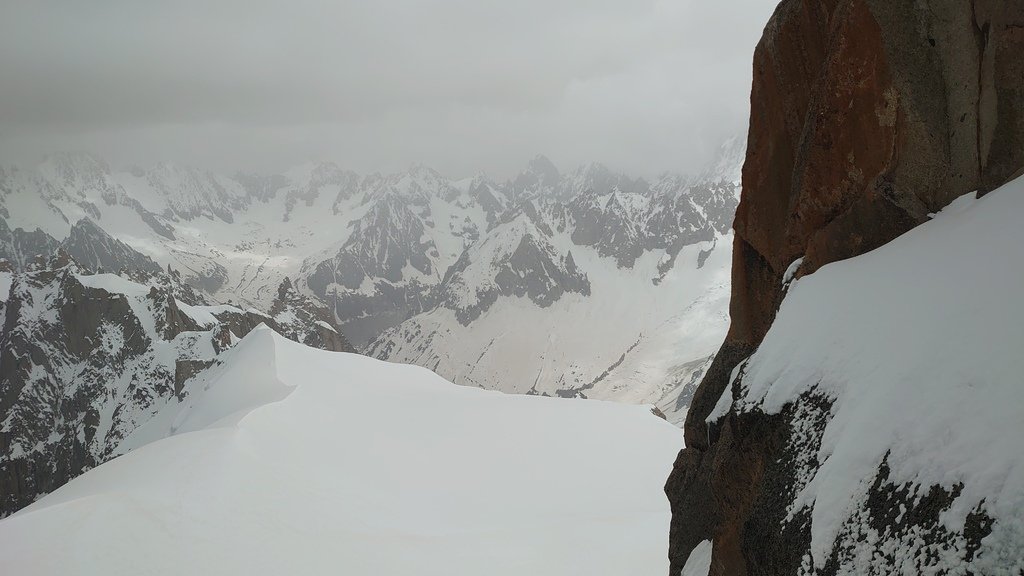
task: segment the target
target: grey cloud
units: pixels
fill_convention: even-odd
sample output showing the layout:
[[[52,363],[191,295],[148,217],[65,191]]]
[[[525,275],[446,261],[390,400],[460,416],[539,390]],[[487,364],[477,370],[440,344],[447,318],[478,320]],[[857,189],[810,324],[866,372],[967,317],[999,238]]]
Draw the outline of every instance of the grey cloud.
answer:
[[[154,2],[101,0],[94,2],[10,2],[0,18],[0,153],[6,157],[67,147],[92,149],[116,162],[146,163],[165,158],[232,169],[277,169],[313,156],[361,170],[391,169],[422,160],[457,177],[481,169],[501,175],[514,169],[540,151],[564,166],[595,160],[639,174],[691,169],[708,157],[711,145],[745,126],[752,50],[774,4],[768,0],[716,2],[709,0],[524,0],[513,2],[438,0],[251,2],[242,0]]]

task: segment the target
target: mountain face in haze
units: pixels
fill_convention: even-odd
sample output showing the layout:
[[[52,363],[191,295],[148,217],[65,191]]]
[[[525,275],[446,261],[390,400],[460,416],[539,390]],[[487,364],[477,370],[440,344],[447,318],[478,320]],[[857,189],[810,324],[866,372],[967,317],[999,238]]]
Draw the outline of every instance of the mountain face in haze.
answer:
[[[78,264],[90,270],[115,272],[121,270],[130,271],[135,275],[151,276],[160,274],[163,270],[153,260],[135,250],[126,244],[112,237],[87,217],[80,220],[72,226],[68,236],[61,244],[61,248]]]
[[[692,398],[685,425],[686,444],[665,487],[673,509],[670,545],[673,575],[689,573],[691,558],[710,559],[710,574],[1017,574],[1024,570],[1024,454],[1015,438],[1023,420],[1019,355],[1004,353],[1024,346],[1020,300],[1009,287],[1023,282],[1018,219],[1024,207],[1024,81],[1019,56],[1024,50],[1024,6],[1017,2],[909,3],[862,0],[814,3],[783,0],[766,28],[754,58],[751,118],[741,201],[736,214],[729,334]]]
[[[31,231],[27,231],[21,228],[17,228],[13,230],[9,228],[5,219],[0,218],[0,257],[18,269],[24,269],[32,262],[38,258],[51,254],[56,251],[60,243],[48,234],[37,228]]]
[[[689,404],[689,397],[724,333],[732,215],[739,190],[732,166],[703,180],[667,175],[653,185],[613,174],[601,166],[590,164],[562,177],[541,157],[506,187],[505,208],[496,218],[479,218],[479,238],[451,265],[420,311],[368,342],[363,351],[379,358],[422,365],[457,383],[519,393],[571,397],[590,397],[656,404],[672,421],[679,422]],[[734,154],[728,146],[721,155]]]
[[[89,155],[55,154],[33,169],[6,168],[0,174],[0,203],[7,215],[0,224],[0,255],[22,271],[31,260],[61,247],[89,271],[121,272],[138,281],[169,268],[205,300],[268,311],[286,282],[294,295],[326,307],[328,318],[346,339],[380,357],[425,365],[458,382],[510,391],[601,397],[628,395],[631,401],[658,403],[676,422],[686,410],[674,391],[702,371],[725,327],[724,299],[731,218],[739,197],[735,158],[743,141],[732,141],[698,178],[667,175],[650,184],[593,163],[564,174],[542,155],[505,183],[480,176],[454,182],[421,165],[397,174],[360,176],[329,163],[311,164],[272,176],[237,175],[230,177],[170,164],[118,172]],[[553,334],[565,334],[578,317],[591,318],[592,343],[549,342]],[[676,354],[667,343],[693,331],[705,334],[696,348]],[[496,349],[528,351],[530,360],[511,370]],[[530,325],[500,331],[497,319],[515,310]],[[456,355],[435,345],[445,340],[469,342]],[[697,301],[713,306],[705,315]],[[288,334],[303,341],[313,334]]]

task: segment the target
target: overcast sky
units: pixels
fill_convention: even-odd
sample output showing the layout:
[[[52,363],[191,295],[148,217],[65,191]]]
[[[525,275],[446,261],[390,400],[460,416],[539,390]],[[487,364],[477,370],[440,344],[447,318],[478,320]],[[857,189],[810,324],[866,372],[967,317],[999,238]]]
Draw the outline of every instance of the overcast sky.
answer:
[[[696,170],[719,141],[746,128],[752,52],[775,3],[771,0],[397,0],[260,2],[251,0],[98,1],[7,1],[0,10],[0,163],[19,162],[44,151],[82,149],[99,153],[115,164],[148,163],[166,159],[223,170],[275,171],[309,159],[330,160],[357,171],[394,170],[420,161],[456,178],[483,170],[497,177],[507,176],[539,152],[566,168],[594,160],[637,175]]]

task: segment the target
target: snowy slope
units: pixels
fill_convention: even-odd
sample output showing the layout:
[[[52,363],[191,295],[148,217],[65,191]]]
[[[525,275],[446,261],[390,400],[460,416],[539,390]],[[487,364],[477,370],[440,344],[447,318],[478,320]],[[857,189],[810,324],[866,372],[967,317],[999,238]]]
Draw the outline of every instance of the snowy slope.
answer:
[[[1024,570],[1021,545],[1024,540],[1024,355],[1024,308],[1020,301],[1024,280],[1024,231],[1018,223],[1024,211],[1024,178],[1019,178],[979,199],[966,194],[929,221],[873,252],[827,266],[795,282],[787,294],[776,319],[756,353],[736,370],[731,393],[726,391],[708,421],[714,423],[727,411],[778,413],[799,397],[804,408],[795,418],[797,492],[789,506],[790,520],[801,511],[810,511],[812,550],[803,564],[820,570],[834,553],[839,574],[883,573],[897,565],[904,574],[947,568],[948,573],[1017,574]],[[881,525],[871,520],[870,501],[896,490],[909,502],[940,501],[935,525],[920,520],[931,514],[900,504],[900,517]],[[900,522],[904,514],[916,516],[908,524]],[[825,404],[822,414],[812,408]]]
[[[154,437],[174,433],[86,473],[43,500],[0,523],[0,552],[6,569],[16,573],[63,574],[71,567],[80,574],[487,574],[543,575],[658,574],[668,570],[663,545],[670,515],[660,487],[681,441],[678,431],[643,408],[598,402],[515,396],[451,385],[422,368],[391,364],[354,355],[321,352],[290,342],[265,329],[254,331],[224,356],[226,362],[208,381],[195,381],[187,403],[159,415],[147,432]]]
[[[585,397],[658,405],[673,422],[682,422],[688,402],[677,405],[682,386],[698,384],[704,366],[720,345],[727,328],[731,235],[683,248],[670,271],[656,284],[659,264],[668,256],[664,251],[647,252],[626,272],[591,248],[572,246],[575,264],[589,280],[589,294],[567,293],[543,308],[526,297],[503,297],[470,323],[460,322],[459,305],[442,306],[414,317],[385,333],[365,350],[368,355],[424,366],[459,384],[519,393]],[[557,235],[550,240],[559,245],[573,246]]]

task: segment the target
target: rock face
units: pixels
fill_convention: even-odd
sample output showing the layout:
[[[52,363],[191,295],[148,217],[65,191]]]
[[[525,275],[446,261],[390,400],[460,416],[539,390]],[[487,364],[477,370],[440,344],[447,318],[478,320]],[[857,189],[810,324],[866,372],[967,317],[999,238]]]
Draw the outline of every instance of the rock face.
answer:
[[[354,348],[340,332],[332,314],[326,307],[310,298],[297,292],[289,279],[285,278],[279,287],[277,297],[269,310],[274,322],[268,323],[280,334],[293,341],[300,342],[312,347],[337,352],[355,352]]]
[[[14,275],[10,293],[3,296],[0,365],[0,483],[4,497],[0,502],[0,516],[11,513],[114,455],[120,441],[173,395],[177,358],[210,359],[216,352],[214,330],[205,330],[180,310],[171,288],[145,287],[112,275],[84,276],[78,266],[66,258],[41,270]]]
[[[776,415],[730,410],[712,430],[705,421],[730,382],[731,371],[758,348],[773,321],[784,294],[784,278],[811,274],[823,265],[862,254],[884,244],[921,223],[958,196],[977,189],[981,195],[1010,179],[1024,168],[1024,9],[1020,2],[973,1],[892,2],[887,0],[834,0],[817,3],[785,0],[778,6],[755,52],[750,122],[741,201],[736,213],[730,329],[726,340],[694,396],[685,427],[686,444],[665,487],[673,509],[670,543],[671,573],[679,575],[691,551],[703,540],[714,540],[712,574],[807,574],[801,563],[810,540],[805,526],[791,521],[781,530],[787,504],[782,496],[794,484],[787,463],[793,457],[791,437],[797,412],[828,415],[827,400],[808,396]],[[895,497],[880,487],[878,499]],[[917,525],[927,535],[926,521]]]
[[[52,253],[56,250],[60,243],[44,232],[38,229],[28,232],[20,228],[10,229],[4,219],[0,218],[0,257],[7,261],[16,269],[24,269],[36,258]]]
[[[131,270],[133,274],[149,276],[158,275],[162,272],[161,267],[152,260],[126,244],[112,237],[89,218],[83,218],[72,227],[68,236],[62,244],[63,249],[80,265],[90,270],[97,271],[118,272],[122,270]]]

